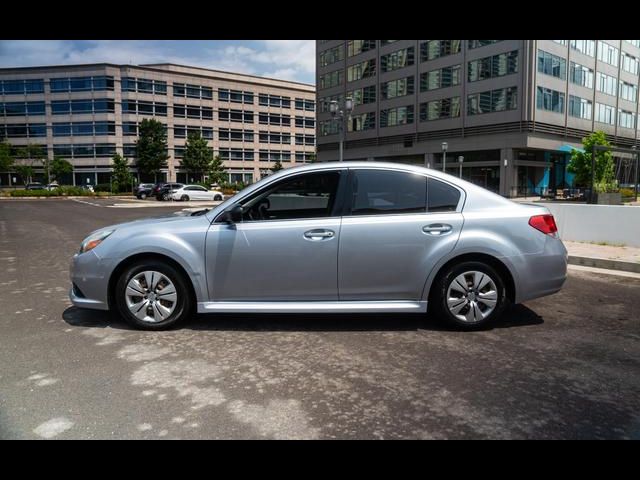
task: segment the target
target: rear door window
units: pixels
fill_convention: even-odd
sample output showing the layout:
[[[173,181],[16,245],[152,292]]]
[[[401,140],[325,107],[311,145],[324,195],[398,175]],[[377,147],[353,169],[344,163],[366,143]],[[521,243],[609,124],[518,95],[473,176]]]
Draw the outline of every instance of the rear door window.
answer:
[[[423,175],[407,172],[388,170],[372,170],[358,169],[352,171],[351,182],[351,215],[405,214],[420,213],[426,212],[427,178]]]
[[[460,191],[450,185],[432,178],[428,178],[428,212],[455,212],[460,199]]]

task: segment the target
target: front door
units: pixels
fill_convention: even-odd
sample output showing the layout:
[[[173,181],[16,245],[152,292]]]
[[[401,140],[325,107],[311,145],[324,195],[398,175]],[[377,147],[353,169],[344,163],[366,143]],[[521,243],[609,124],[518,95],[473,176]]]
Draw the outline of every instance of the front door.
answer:
[[[350,176],[350,214],[343,217],[340,240],[339,263],[339,297],[341,301],[405,300],[420,301],[427,276],[438,260],[453,249],[462,228],[463,219],[458,207],[461,196],[460,191],[452,186],[417,173],[369,169],[353,169]]]
[[[212,301],[289,301],[338,300],[337,276],[338,249],[341,219],[337,211],[337,200],[341,169],[292,175],[266,187],[240,202],[244,211],[242,221],[234,224],[213,223],[207,235],[206,244],[206,256],[209,296]]]

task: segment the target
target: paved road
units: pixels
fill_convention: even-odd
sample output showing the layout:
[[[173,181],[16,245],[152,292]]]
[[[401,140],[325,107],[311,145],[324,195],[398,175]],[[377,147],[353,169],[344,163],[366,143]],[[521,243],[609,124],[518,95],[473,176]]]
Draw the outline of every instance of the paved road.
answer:
[[[243,315],[197,316],[178,330],[166,332],[137,332],[105,313],[78,310],[68,304],[68,261],[87,232],[101,226],[129,219],[176,211],[180,206],[145,209],[118,209],[63,200],[52,201],[0,201],[0,438],[631,438],[640,439],[640,280],[573,271],[562,293],[512,308],[501,323],[489,331],[466,333],[444,330],[431,321],[408,315],[333,316],[326,318],[310,315]]]

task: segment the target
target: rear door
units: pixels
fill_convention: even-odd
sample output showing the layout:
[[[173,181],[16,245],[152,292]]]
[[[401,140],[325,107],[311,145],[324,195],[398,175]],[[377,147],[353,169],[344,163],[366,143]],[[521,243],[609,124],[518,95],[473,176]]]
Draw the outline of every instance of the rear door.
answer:
[[[370,168],[350,169],[347,211],[342,221],[339,252],[339,300],[420,300],[426,279],[431,269],[442,256],[452,250],[459,236],[463,222],[461,210],[463,192],[452,185],[429,178],[425,175],[408,171]]]

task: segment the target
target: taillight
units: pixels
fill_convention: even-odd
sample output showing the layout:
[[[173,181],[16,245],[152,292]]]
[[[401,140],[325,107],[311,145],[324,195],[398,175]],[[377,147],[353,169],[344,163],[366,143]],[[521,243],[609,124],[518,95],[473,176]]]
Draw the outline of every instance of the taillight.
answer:
[[[553,215],[549,214],[541,215],[532,216],[529,220],[529,225],[545,234],[550,235],[557,238],[558,234],[557,233],[558,230]]]

